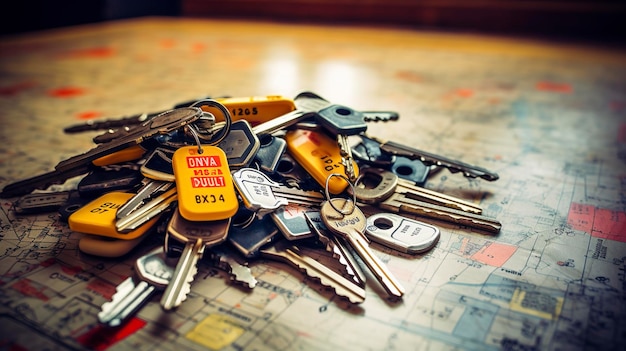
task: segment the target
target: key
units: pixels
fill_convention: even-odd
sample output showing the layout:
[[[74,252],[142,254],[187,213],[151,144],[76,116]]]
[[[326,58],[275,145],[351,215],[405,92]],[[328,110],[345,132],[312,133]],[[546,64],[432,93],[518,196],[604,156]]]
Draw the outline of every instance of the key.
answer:
[[[287,240],[293,241],[296,240],[300,240],[313,237],[314,235],[310,228],[304,215],[305,211],[310,210],[310,207],[293,204],[288,204],[281,207],[270,213],[271,218]]]
[[[210,251],[214,257],[213,261],[215,265],[229,274],[230,280],[241,284],[247,288],[250,289],[254,288],[258,282],[252,274],[250,269],[244,261],[238,257],[236,252],[225,244],[210,247]]]
[[[230,218],[237,212],[239,205],[232,178],[226,156],[223,150],[216,146],[202,145],[201,149],[197,146],[190,146],[179,148],[173,155],[172,162],[178,191],[179,209],[180,214],[186,219],[196,221],[216,220]]]
[[[321,190],[320,184],[297,162],[292,157],[288,152],[285,152],[280,159],[274,175],[276,181],[284,183],[291,188],[295,188],[307,191],[314,190]]]
[[[99,197],[90,202],[71,214],[68,219],[69,228],[73,231],[83,233],[125,240],[132,240],[144,235],[153,227],[158,218],[158,214],[142,217],[142,223],[126,230],[119,230],[115,215],[118,208],[134,195],[133,194],[120,192],[110,192]]]
[[[139,279],[139,281],[129,277],[116,287],[116,293],[112,296],[112,300],[103,304],[98,315],[99,322],[111,327],[115,327],[119,326],[131,316],[137,312],[144,304],[148,302],[155,292],[164,289],[169,283],[174,272],[174,266],[171,260],[166,257],[162,247],[158,247],[136,260],[135,265],[135,271]]]
[[[156,148],[147,158],[145,162],[140,166],[140,171],[143,176],[150,179],[171,182],[175,182],[175,178],[172,163],[173,151],[166,148]]]
[[[378,142],[362,134],[358,143],[352,147],[352,152],[355,158],[359,161],[372,166],[383,168],[388,168],[395,162],[396,156],[390,154],[382,151]]]
[[[319,206],[324,198],[322,192],[310,191],[304,191],[294,188],[289,188],[279,183],[273,181],[266,175],[260,171],[250,168],[243,168],[233,173],[233,179],[236,187],[242,198],[245,207],[256,212],[260,219],[266,214],[272,212],[280,207],[291,203],[309,206]]]
[[[92,198],[103,195],[105,193],[113,191],[129,191],[136,187],[141,182],[142,178],[137,165],[133,164],[127,164],[128,167],[111,167],[107,166],[95,168],[84,177],[80,181],[77,186],[78,193],[83,197],[88,198]]]
[[[259,257],[261,247],[277,240],[280,236],[278,229],[269,216],[260,219],[253,215],[251,223],[244,227],[240,227],[231,225],[228,236],[228,242],[239,252],[246,258],[255,258]]]
[[[292,130],[285,133],[285,139],[287,143],[289,153],[316,181],[321,187],[325,186],[327,180],[332,173],[343,173],[344,168],[341,151],[336,142],[330,137],[324,133],[307,130]],[[329,181],[329,192],[332,194],[338,194],[344,191],[348,186],[348,181],[342,178],[336,177],[331,177]],[[355,162],[352,163],[355,170],[355,175],[358,176],[358,168]]]
[[[369,247],[369,242],[364,233],[366,225],[366,217],[356,204],[344,198],[334,198],[326,201],[322,206],[320,212],[324,223],[329,230],[345,238],[348,243],[355,251],[369,269],[387,292],[393,298],[401,298],[405,290],[384,264],[372,251]],[[333,206],[339,209],[346,213],[340,213]],[[350,211],[345,210],[350,207]]]
[[[431,225],[391,213],[377,213],[367,218],[366,236],[374,241],[398,251],[413,254],[423,253],[433,248],[438,241],[440,236],[439,229]]]
[[[342,163],[345,169],[345,173],[350,181],[356,180],[357,174],[354,168],[354,160],[352,154],[352,149],[349,143],[348,136],[353,135],[357,135],[366,131],[367,127],[363,114],[348,107],[337,105],[332,105],[318,112],[317,119],[331,134],[336,136],[342,158]]]
[[[113,140],[107,143],[101,144],[85,153],[75,156],[61,162],[55,166],[55,170],[47,173],[6,185],[3,189],[0,197],[7,197],[23,195],[31,192],[36,189],[43,188],[53,184],[61,183],[72,177],[87,173],[90,169],[93,161],[99,158],[139,143],[158,134],[167,133],[191,123],[199,119],[202,114],[202,110],[198,108],[181,108],[165,112],[142,124],[134,128],[132,132],[122,137]]]
[[[312,258],[301,254],[300,250],[285,240],[280,240],[270,245],[263,247],[260,251],[261,257],[272,260],[287,263],[311,278],[317,279],[322,285],[333,289],[337,295],[347,298],[352,303],[357,304],[362,303],[365,299],[365,290],[319,262]]]
[[[430,173],[430,167],[426,166],[419,160],[412,160],[401,156],[397,156],[394,163],[390,166],[389,170],[400,178],[405,179],[412,182],[417,185],[422,186],[424,185]]]
[[[284,139],[272,136],[273,135],[265,135],[259,139],[261,144],[255,156],[254,160],[261,170],[270,173],[274,173],[285,150],[287,145]]]
[[[197,272],[197,263],[202,256],[206,247],[218,245],[226,240],[231,220],[230,218],[217,220],[205,221],[192,221],[185,219],[179,211],[175,211],[168,225],[168,234],[185,244],[181,255],[177,264],[171,280],[162,296],[161,303],[162,308],[167,311],[180,306],[187,297],[191,289],[191,285]]]
[[[84,123],[72,125],[64,128],[64,132],[69,134],[82,132],[128,127],[144,123],[144,122],[157,116],[166,111],[158,111],[160,112],[144,113],[124,117],[99,120],[89,120]],[[175,109],[189,106],[198,99],[177,103],[173,108]]]
[[[366,279],[365,275],[356,261],[355,256],[343,239],[328,232],[327,228],[324,224],[319,211],[305,211],[305,217],[311,229],[318,237],[320,241],[326,245],[326,251],[331,252],[336,259],[344,266],[346,271],[357,285],[364,287]]]
[[[178,198],[176,188],[173,187],[168,190],[156,196],[152,196],[149,201],[146,202],[124,217],[118,218],[116,213],[115,227],[119,233],[125,233],[133,231],[142,226],[147,222],[167,211]],[[133,194],[128,194],[129,196],[124,204],[133,198]]]
[[[425,202],[454,209],[476,214],[482,214],[482,209],[480,206],[468,201],[425,188],[418,186],[411,182],[401,178],[389,171],[378,168],[364,168],[362,171],[362,176],[355,185],[356,198],[360,201],[370,204],[375,204],[390,197],[394,193],[401,194],[406,197]]]
[[[503,225],[495,219],[476,213],[481,213],[482,209],[476,205],[456,198],[414,186],[409,182],[399,179],[390,172],[372,169],[372,172],[378,172],[379,181],[364,177],[358,181],[354,188],[354,194],[357,199],[364,203],[374,204],[381,209],[398,213],[410,214],[428,218],[432,218],[493,233],[498,233]],[[446,205],[444,206],[423,201],[419,199],[425,199]],[[364,181],[370,181],[370,185],[365,185]],[[461,208],[466,209],[461,211],[455,208]]]
[[[280,130],[284,129],[305,119],[314,117],[317,112],[318,111],[331,105],[329,102],[317,96],[309,96],[305,93],[301,93],[293,100],[297,108],[290,112],[253,127],[253,132],[260,138],[264,135],[268,135]]]
[[[70,191],[62,191],[59,192],[32,193],[21,197],[15,202],[14,207],[15,213],[22,215],[23,214],[30,214],[50,212],[56,211],[67,202],[70,196]]]
[[[226,137],[218,145],[226,154],[229,166],[232,169],[240,168],[249,166],[257,153],[261,145],[259,138],[253,133],[249,123],[245,120],[240,120],[232,123],[230,130]]]
[[[138,191],[124,204],[117,209],[116,216],[118,220],[128,216],[138,208],[144,205],[152,198],[161,194],[174,187],[174,183],[155,180],[144,178],[142,185]]]
[[[403,156],[410,159],[419,160],[427,166],[434,165],[446,168],[452,173],[461,172],[465,177],[472,178],[481,178],[488,181],[494,181],[500,178],[498,174],[481,167],[475,166],[459,161],[440,156],[420,150],[392,141],[383,141],[370,136],[370,138],[379,142],[381,150],[397,156]]]

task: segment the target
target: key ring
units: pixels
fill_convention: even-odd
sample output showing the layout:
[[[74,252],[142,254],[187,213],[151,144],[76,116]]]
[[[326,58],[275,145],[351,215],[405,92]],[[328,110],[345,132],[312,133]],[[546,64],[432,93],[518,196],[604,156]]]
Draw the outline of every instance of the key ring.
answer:
[[[327,178],[325,184],[325,195],[329,203],[334,210],[343,215],[351,215],[356,207],[356,193],[354,190],[354,185],[349,179],[346,175],[339,173],[331,173]],[[348,211],[339,208],[335,206],[331,198],[329,190],[329,180],[334,176],[342,178],[347,181],[351,188],[352,196],[354,198],[346,200],[352,202],[353,206],[350,207]]]
[[[202,154],[204,152],[203,151],[200,140],[199,139],[199,131],[198,131],[196,126],[191,124],[186,126],[185,125],[185,129],[192,135],[195,140],[197,145],[198,145],[198,154]]]
[[[205,106],[214,107],[220,110],[224,116],[225,124],[216,138],[210,138],[209,145],[216,145],[220,143],[227,136],[230,131],[232,122],[232,117],[228,109],[222,104],[215,100],[211,99],[202,99],[194,103],[189,107],[194,107]],[[198,134],[199,137],[204,138]]]

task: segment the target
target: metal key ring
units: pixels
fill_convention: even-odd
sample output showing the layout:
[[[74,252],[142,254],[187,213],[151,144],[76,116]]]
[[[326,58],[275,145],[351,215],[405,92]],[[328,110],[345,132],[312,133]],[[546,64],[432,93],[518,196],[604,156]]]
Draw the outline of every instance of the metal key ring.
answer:
[[[188,125],[186,126],[185,127],[186,131],[188,131],[194,138],[198,147],[198,154],[202,154],[204,152],[203,151],[200,140],[199,139],[199,133],[196,126],[194,125]]]
[[[325,195],[329,203],[334,210],[343,215],[348,215],[352,214],[356,207],[356,191],[354,191],[354,185],[349,179],[346,175],[339,173],[331,173],[327,178],[325,184]],[[348,211],[339,208],[335,206],[331,198],[329,190],[329,180],[334,176],[342,178],[347,181],[350,187],[351,187],[351,191],[353,195],[351,200],[349,199],[346,201],[352,201],[353,206],[350,207]]]
[[[224,116],[225,124],[216,138],[211,138],[208,145],[216,145],[220,143],[227,136],[230,131],[232,122],[232,117],[228,109],[222,104],[215,100],[211,99],[204,99],[197,101],[189,106],[192,107],[207,106],[214,107],[220,110]]]

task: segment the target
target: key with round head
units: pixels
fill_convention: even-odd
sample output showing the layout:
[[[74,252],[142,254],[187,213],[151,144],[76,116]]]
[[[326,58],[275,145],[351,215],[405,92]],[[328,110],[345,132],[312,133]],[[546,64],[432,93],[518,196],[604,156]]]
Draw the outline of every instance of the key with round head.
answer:
[[[492,233],[498,233],[502,225],[498,220],[475,212],[483,210],[476,205],[448,195],[424,192],[422,188],[416,187],[399,179],[393,173],[378,169],[370,169],[370,173],[360,179],[354,186],[354,195],[358,201],[374,205],[384,210],[440,220]],[[438,195],[428,199],[424,197],[433,194]]]
[[[366,221],[366,217],[354,202],[344,198],[333,198],[326,201],[322,206],[320,211],[324,223],[329,230],[345,238],[348,243],[354,250],[373,274],[392,299],[398,299],[402,297],[405,291],[400,283],[383,263],[369,247],[369,242],[365,235]]]
[[[392,193],[400,194],[413,199],[475,214],[482,214],[482,208],[478,205],[469,201],[419,186],[414,183],[399,177],[394,172],[379,168],[368,167],[362,169],[360,178],[355,185],[356,199],[364,203],[375,204],[391,196]]]
[[[165,256],[163,247],[158,247],[137,259],[134,268],[137,277],[129,277],[116,287],[116,292],[112,297],[111,301],[105,303],[101,306],[101,310],[98,314],[98,321],[111,327],[116,327],[120,325],[132,315],[136,313],[144,304],[148,302],[155,292],[163,289],[169,284],[174,272],[174,260]]]
[[[169,223],[167,233],[174,238],[181,242],[185,245],[175,269],[171,280],[162,296],[161,305],[164,310],[170,310],[179,306],[184,301],[191,290],[191,285],[197,272],[197,263],[202,256],[206,247],[218,245],[226,240],[231,220],[230,218],[208,221],[191,221],[184,218],[179,211],[174,211]]]

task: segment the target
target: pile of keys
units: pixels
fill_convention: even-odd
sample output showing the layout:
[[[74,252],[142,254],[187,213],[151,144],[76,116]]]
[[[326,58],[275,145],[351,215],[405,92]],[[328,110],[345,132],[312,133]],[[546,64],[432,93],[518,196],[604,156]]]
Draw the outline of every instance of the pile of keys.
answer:
[[[403,297],[404,288],[369,246],[370,240],[409,254],[423,253],[434,247],[440,237],[439,229],[412,217],[450,222],[489,233],[499,233],[501,223],[482,214],[482,209],[473,203],[421,187],[430,171],[442,167],[466,177],[495,181],[499,176],[487,170],[389,141],[382,141],[366,133],[368,122],[385,122],[398,119],[398,114],[390,111],[360,111],[330,102],[311,92],[302,92],[292,100],[280,96],[202,99],[163,112],[141,115],[69,127],[65,132],[110,129],[94,138],[95,148],[61,162],[51,172],[6,185],[0,197],[19,197],[14,205],[15,213],[24,214],[57,210],[73,231],[83,233],[78,246],[83,252],[104,257],[119,257],[131,251],[149,235],[164,235],[163,244],[138,259],[135,266],[136,276],[131,276],[119,285],[111,301],[102,305],[99,321],[110,326],[118,326],[162,289],[160,304],[166,312],[181,305],[189,293],[201,259],[228,272],[231,280],[248,289],[253,289],[257,282],[248,265],[256,260],[274,260],[289,264],[352,303],[362,303],[365,298],[365,269],[369,270],[386,292],[386,298],[397,301]],[[62,192],[34,192],[82,175],[76,189]],[[368,217],[362,210],[366,206],[376,212]]]

